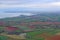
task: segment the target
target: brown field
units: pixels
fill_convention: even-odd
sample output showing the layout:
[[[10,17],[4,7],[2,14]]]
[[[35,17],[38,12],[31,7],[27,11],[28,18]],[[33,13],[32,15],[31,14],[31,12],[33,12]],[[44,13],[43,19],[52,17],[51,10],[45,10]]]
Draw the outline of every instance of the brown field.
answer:
[[[55,35],[50,35],[46,33],[45,33],[35,36],[39,38],[40,37],[42,37],[46,40],[60,40],[60,33],[58,33]],[[57,34],[58,34],[58,35],[57,36]]]

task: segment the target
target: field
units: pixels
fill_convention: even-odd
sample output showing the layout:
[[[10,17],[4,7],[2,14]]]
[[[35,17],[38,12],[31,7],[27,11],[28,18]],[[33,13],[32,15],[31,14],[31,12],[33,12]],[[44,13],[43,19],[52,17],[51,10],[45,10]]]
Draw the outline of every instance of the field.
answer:
[[[57,36],[57,39],[58,39],[58,36],[59,36],[60,39],[60,35],[59,32],[60,32],[60,30],[59,29],[44,29],[44,30],[40,30],[40,31],[34,31],[34,32],[30,32],[26,34],[28,35],[28,39],[27,40],[52,40],[52,39],[55,40],[53,39],[54,38],[54,36]],[[59,35],[57,35],[58,33]],[[56,40],[56,39],[55,39]]]
[[[5,32],[0,33],[0,40],[53,40],[60,39],[60,29],[46,28],[48,29],[38,29],[40,30],[37,29],[33,31],[25,33],[27,34],[26,37],[24,37],[17,35],[11,35],[5,34]],[[0,27],[0,31],[4,29],[4,27]],[[54,39],[55,38],[57,39]]]
[[[15,35],[8,35],[3,33],[1,34],[0,35],[0,40],[24,40],[27,39],[23,36]]]

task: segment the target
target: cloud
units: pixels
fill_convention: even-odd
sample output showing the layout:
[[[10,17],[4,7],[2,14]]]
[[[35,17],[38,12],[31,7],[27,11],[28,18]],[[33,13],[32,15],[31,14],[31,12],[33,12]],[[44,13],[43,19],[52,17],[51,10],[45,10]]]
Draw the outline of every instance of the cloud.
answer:
[[[14,17],[22,15],[26,15],[29,16],[34,14],[28,13],[2,13],[1,15],[0,13],[0,18],[10,17]]]
[[[0,8],[10,8],[17,7],[21,7],[32,8],[47,8],[56,7],[60,7],[60,2],[51,2],[49,3],[38,3],[34,4],[36,3],[32,4],[0,4]]]
[[[11,8],[16,7],[20,7],[33,8],[47,8],[56,7],[60,7],[60,0],[0,0],[0,8]]]

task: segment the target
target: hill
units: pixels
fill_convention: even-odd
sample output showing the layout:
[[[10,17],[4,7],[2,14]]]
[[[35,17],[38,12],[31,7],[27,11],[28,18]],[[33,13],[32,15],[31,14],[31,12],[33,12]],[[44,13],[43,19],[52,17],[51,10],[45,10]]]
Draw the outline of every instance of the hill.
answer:
[[[32,22],[36,21],[45,22],[60,22],[60,13],[40,13],[36,12],[38,13],[32,13],[35,15],[26,16],[28,15],[22,15],[15,17],[6,18],[0,19],[0,21],[12,21],[25,22]]]
[[[59,25],[60,27],[60,12],[55,12],[57,13],[53,12],[51,12],[47,13],[49,12],[45,12],[39,13],[41,12],[37,12],[35,13],[31,13],[35,15],[29,15],[31,16],[26,15],[22,15],[14,17],[12,17],[4,18],[0,19],[0,25],[3,24],[5,26],[16,26],[17,25],[21,27],[22,26],[26,26],[27,29],[27,27],[32,28],[50,28],[48,27],[56,28],[60,28]],[[23,28],[24,30],[24,27]]]

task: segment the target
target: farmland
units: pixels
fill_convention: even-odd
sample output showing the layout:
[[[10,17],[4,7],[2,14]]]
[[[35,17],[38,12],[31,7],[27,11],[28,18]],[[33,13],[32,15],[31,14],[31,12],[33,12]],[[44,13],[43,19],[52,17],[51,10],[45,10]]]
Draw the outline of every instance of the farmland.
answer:
[[[31,37],[30,40],[45,40],[45,38],[48,38],[53,36],[60,32],[58,29],[52,29],[54,30],[48,29],[43,29],[45,30],[36,31],[27,33],[29,37],[30,36]]]
[[[35,14],[37,15],[27,16],[23,15],[16,17],[6,18],[0,19],[0,40],[6,40],[4,39],[9,40],[56,40],[53,38],[55,38],[59,40],[60,36],[60,14],[44,14],[46,15],[42,14]],[[49,16],[48,17],[48,15],[49,15]],[[56,15],[57,15],[57,16],[56,17]]]
[[[50,38],[55,35],[60,35],[60,29],[53,29],[49,28],[51,29],[43,29],[35,30],[31,32],[27,32],[27,34],[26,39],[24,39],[25,40],[45,40],[46,39],[47,40],[47,38]],[[2,34],[1,32],[1,36],[5,36],[2,38],[7,37],[4,39],[15,40],[20,40],[20,39],[21,37],[20,37],[17,35],[9,35],[3,32]],[[23,37],[21,38],[25,38]],[[23,39],[21,39],[22,40],[24,40]],[[16,37],[16,38],[15,39],[15,37]]]

